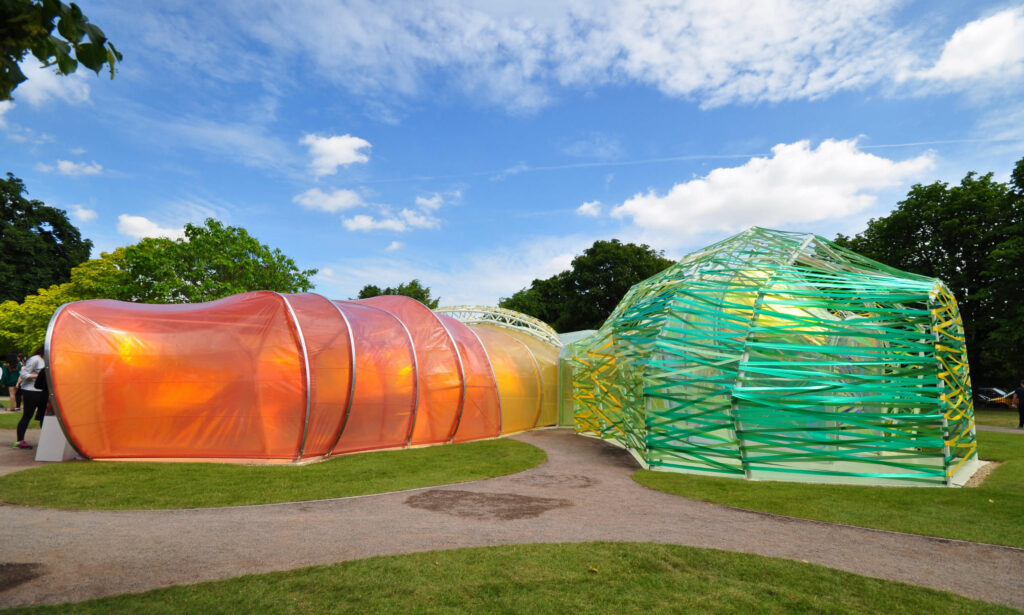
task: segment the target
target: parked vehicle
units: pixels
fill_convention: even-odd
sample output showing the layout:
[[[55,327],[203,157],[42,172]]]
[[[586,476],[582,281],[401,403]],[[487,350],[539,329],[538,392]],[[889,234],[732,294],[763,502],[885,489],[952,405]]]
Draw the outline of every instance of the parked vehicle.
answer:
[[[1013,408],[1012,392],[1007,392],[1001,389],[993,387],[979,387],[974,390],[975,405],[985,407],[998,407]]]

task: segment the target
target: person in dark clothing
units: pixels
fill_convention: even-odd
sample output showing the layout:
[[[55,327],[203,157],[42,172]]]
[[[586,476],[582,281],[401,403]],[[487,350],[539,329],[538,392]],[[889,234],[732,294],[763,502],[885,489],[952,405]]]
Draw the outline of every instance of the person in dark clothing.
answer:
[[[1013,402],[1017,409],[1019,418],[1018,429],[1024,429],[1024,379],[1022,379],[1018,386],[1013,392]]]
[[[25,363],[21,371],[21,388],[24,404],[23,415],[17,426],[17,441],[13,448],[29,449],[33,447],[25,441],[25,435],[29,424],[33,416],[41,422],[45,411],[47,397],[47,393],[36,387],[36,381],[45,364],[43,357],[44,349],[41,345]]]

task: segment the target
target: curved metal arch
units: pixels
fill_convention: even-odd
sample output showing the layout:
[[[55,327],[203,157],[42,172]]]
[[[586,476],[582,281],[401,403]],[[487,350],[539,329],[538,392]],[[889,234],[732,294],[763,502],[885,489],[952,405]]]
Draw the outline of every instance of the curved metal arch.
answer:
[[[502,308],[482,306],[448,306],[433,310],[449,316],[466,324],[487,324],[521,331],[560,348],[563,344],[555,330],[542,321],[522,313]]]
[[[301,325],[289,300],[282,292],[272,292],[282,300],[296,332],[299,343],[299,349],[302,355],[302,363],[304,375],[305,403],[305,415],[300,446],[295,462],[301,461],[305,451],[311,405],[311,380],[309,360],[309,355]]]
[[[356,367],[355,341],[352,328],[347,316],[336,303],[320,293],[308,293],[324,299],[341,317],[345,325],[348,334],[350,351],[349,390],[348,398],[343,418],[336,437],[333,443],[324,456],[325,458],[330,457],[334,449],[340,440],[347,425],[354,399],[357,372]]]
[[[334,302],[336,303],[351,304],[385,314],[399,323],[406,335],[409,342],[409,346],[412,352],[414,380],[414,393],[412,411],[412,419],[406,437],[404,446],[409,446],[413,434],[418,413],[419,391],[419,363],[415,343],[407,326],[398,316],[386,310],[363,303],[356,300]],[[342,435],[339,433],[338,443]],[[357,369],[353,364],[353,370]],[[355,342],[353,337],[353,348]]]
[[[62,413],[56,394],[56,387],[51,359],[51,355],[53,332],[59,315],[68,307],[82,301],[76,301],[63,304],[52,315],[47,327],[44,344],[44,357],[45,365],[49,370],[49,397],[53,404],[54,414],[63,433],[65,438],[77,455],[86,459],[90,458],[82,452],[80,447],[74,440],[64,421]]]

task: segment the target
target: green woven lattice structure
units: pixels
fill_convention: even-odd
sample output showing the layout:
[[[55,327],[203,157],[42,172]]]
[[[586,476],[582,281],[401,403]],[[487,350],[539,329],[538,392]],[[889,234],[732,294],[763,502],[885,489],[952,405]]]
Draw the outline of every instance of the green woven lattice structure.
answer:
[[[755,228],[688,256],[659,274],[633,287],[599,331],[570,345],[566,368],[572,369],[575,430],[619,443],[651,469],[762,479],[884,484],[961,485],[978,467],[970,380],[962,324],[954,298],[941,281],[903,272],[865,258],[817,236]]]

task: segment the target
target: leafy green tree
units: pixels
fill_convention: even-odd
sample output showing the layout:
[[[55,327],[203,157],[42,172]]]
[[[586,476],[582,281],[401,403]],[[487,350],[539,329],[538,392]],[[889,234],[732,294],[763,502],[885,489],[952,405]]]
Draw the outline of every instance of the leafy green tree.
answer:
[[[57,0],[0,0],[0,100],[10,100],[14,89],[26,79],[18,65],[29,52],[46,66],[56,65],[59,74],[66,75],[75,72],[80,64],[98,73],[107,64],[112,79],[115,74],[115,65],[123,57],[108,40],[100,28],[90,23],[76,3],[66,4]]]
[[[69,220],[65,211],[51,207],[38,200],[28,200],[24,195],[26,191],[23,181],[8,172],[6,180],[0,179],[0,301],[9,300],[20,301],[29,294],[43,288],[68,281],[72,268],[88,259],[93,242],[81,238],[80,232]]]
[[[973,382],[991,384],[1013,382],[1015,374],[1024,370],[1024,361],[1019,350],[1024,342],[1024,308],[1019,299],[1024,290],[1024,194],[1018,183],[1009,185],[994,181],[991,173],[980,176],[971,171],[958,185],[951,186],[943,182],[913,186],[906,197],[889,216],[869,221],[866,231],[852,237],[838,236],[837,242],[875,260],[908,271],[943,280],[956,297],[963,320]],[[1024,178],[1023,159],[1014,172],[1014,182]]]
[[[362,299],[384,295],[400,295],[410,297],[422,303],[432,310],[438,307],[440,298],[433,298],[431,295],[431,289],[422,285],[418,279],[414,279],[407,283],[401,283],[396,287],[388,287],[382,290],[381,288],[375,285],[366,285],[359,292],[357,298]]]
[[[674,262],[646,244],[621,243],[617,238],[609,241],[598,240],[572,261],[571,269],[543,280],[534,280],[530,287],[518,291],[513,296],[499,300],[499,306],[528,314],[543,320],[560,332],[598,328],[610,314],[633,285],[665,269]]]
[[[127,300],[149,303],[186,303],[210,301],[234,294],[256,290],[268,290],[287,293],[308,291],[313,287],[310,279],[317,269],[299,270],[293,260],[277,249],[272,249],[261,243],[243,228],[227,226],[215,219],[207,219],[203,226],[185,225],[185,239],[148,238],[124,249],[122,285],[112,294]]]
[[[74,301],[102,298],[119,298],[112,295],[115,289],[123,283],[124,273],[120,266],[123,259],[123,247],[112,253],[103,253],[99,259],[92,259],[72,269],[70,281],[43,289],[36,294],[27,296],[23,302],[7,301],[0,304],[0,352],[5,353],[14,351],[29,352],[43,343],[48,324],[53,314],[61,305]]]

